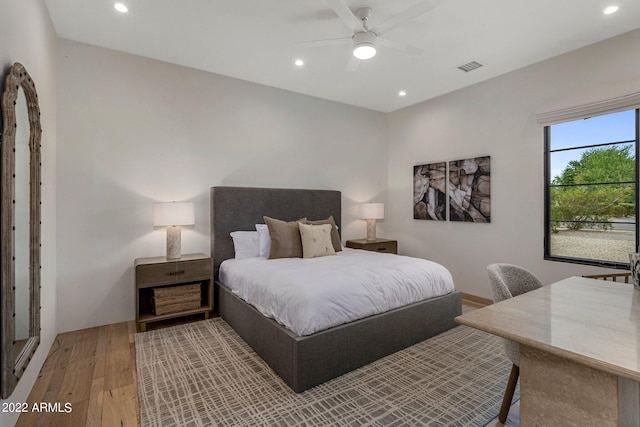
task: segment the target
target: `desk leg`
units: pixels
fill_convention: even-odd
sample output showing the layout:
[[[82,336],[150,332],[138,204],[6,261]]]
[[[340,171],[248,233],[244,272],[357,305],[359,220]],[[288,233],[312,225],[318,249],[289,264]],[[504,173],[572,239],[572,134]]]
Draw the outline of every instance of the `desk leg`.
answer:
[[[618,386],[619,398],[619,407],[620,425],[629,426],[640,426],[640,383],[626,378],[619,378]]]
[[[520,344],[521,401],[520,406],[521,426],[565,425],[611,427],[619,426],[618,403],[618,377],[554,355]]]

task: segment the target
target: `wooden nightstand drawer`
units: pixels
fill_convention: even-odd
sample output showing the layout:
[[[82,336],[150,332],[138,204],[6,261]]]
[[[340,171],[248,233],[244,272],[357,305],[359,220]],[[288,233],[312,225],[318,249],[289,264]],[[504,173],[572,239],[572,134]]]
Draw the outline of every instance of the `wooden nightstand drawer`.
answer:
[[[393,241],[388,242],[372,243],[366,247],[367,250],[381,252],[386,253],[390,253],[397,254],[397,242]]]
[[[136,267],[136,279],[139,287],[156,286],[166,284],[182,283],[202,279],[208,279],[211,275],[211,264],[210,260],[195,260],[193,261],[188,261],[168,262],[164,264],[158,264],[140,265]]]
[[[397,254],[397,240],[379,239],[374,240],[376,241],[368,241],[365,239],[359,239],[357,240],[349,240],[345,243],[348,248],[359,249],[378,252],[387,253]]]

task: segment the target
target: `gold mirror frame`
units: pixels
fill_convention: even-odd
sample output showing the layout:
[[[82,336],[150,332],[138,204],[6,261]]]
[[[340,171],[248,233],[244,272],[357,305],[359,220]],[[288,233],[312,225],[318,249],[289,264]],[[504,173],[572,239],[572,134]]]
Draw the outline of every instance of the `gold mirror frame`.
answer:
[[[0,361],[0,394],[3,399],[7,399],[13,391],[40,343],[40,290],[41,204],[41,133],[40,112],[35,84],[22,64],[16,63],[9,69],[2,97],[2,120],[3,128],[0,149],[1,162],[0,169],[0,292],[2,299],[0,307],[1,338]],[[15,271],[15,172],[16,168],[15,151],[15,141],[17,125],[15,108],[18,99],[22,87],[27,107],[30,134],[29,139],[29,293],[29,336],[25,345],[19,351],[16,345]],[[28,195],[18,195],[24,198]]]

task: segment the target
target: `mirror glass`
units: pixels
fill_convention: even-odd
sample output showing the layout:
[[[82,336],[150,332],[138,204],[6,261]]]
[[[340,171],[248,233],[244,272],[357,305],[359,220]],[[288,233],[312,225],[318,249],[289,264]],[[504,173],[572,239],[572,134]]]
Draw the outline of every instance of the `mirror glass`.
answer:
[[[15,107],[16,123],[15,148],[15,215],[14,219],[15,229],[14,234],[15,256],[14,264],[15,268],[15,343],[14,358],[18,358],[29,337],[29,315],[30,311],[29,290],[29,164],[29,145],[30,129],[28,117],[28,113],[24,91],[19,89]]]
[[[0,398],[9,398],[36,351],[40,340],[40,273],[41,229],[41,165],[40,148],[41,134],[40,113],[35,85],[30,76],[21,64],[15,63],[6,75],[2,101],[2,137],[0,145],[1,166],[0,175],[0,285],[1,298],[0,309],[0,368]]]

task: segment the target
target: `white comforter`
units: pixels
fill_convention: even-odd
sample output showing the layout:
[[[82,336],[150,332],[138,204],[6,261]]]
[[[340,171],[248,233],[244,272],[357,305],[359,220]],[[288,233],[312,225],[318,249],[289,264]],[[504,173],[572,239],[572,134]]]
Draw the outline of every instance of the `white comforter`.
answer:
[[[264,315],[274,319],[299,336],[307,335],[335,326],[426,299],[447,294],[454,290],[453,280],[449,271],[442,265],[422,259],[346,248],[335,256],[328,256],[308,259],[288,258],[268,260],[264,258],[230,259],[221,263],[219,280],[237,295],[260,311]]]

